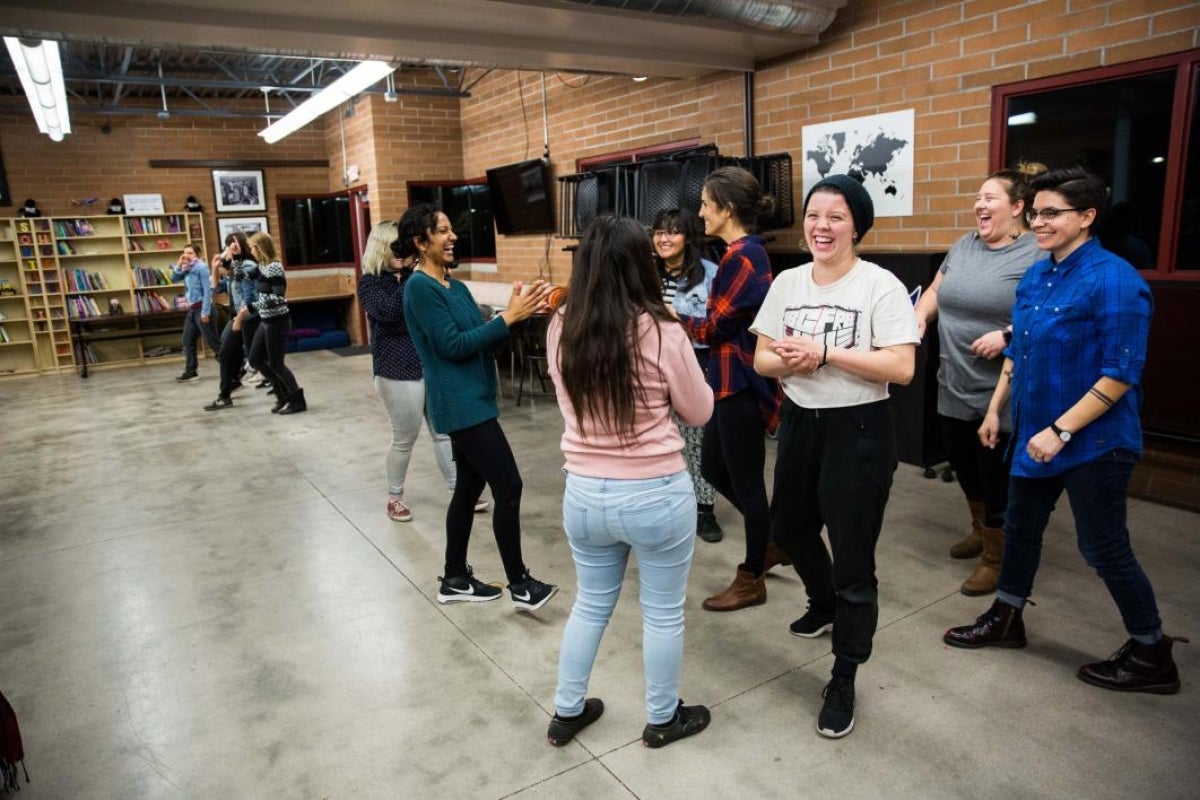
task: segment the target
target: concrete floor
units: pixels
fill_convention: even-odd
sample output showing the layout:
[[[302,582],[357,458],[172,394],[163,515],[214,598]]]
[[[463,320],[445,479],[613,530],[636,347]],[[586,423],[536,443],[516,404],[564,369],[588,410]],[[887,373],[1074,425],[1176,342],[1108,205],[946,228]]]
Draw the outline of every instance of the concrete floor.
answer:
[[[696,738],[654,752],[640,745],[643,705],[636,588],[627,590],[603,644],[590,691],[606,701],[606,715],[563,750],[546,745],[559,638],[573,598],[573,567],[560,527],[560,418],[551,398],[503,406],[502,420],[525,478],[524,548],[533,573],[564,589],[537,615],[516,614],[508,602],[439,606],[434,599],[442,560],[444,497],[427,438],[419,441],[409,479],[410,524],[393,523],[384,516],[386,417],[370,386],[370,357],[317,352],[288,357],[311,404],[309,414],[276,418],[264,393],[243,389],[232,410],[206,414],[200,407],[215,396],[215,364],[202,361],[202,381],[176,385],[177,365],[0,382],[0,686],[19,713],[32,783],[22,786],[22,798],[623,798],[1195,798],[1195,760],[1200,754],[1200,525],[1195,514],[1137,501],[1129,504],[1136,549],[1154,582],[1168,632],[1196,642],[1175,647],[1185,686],[1178,696],[1121,695],[1090,687],[1073,677],[1078,664],[1107,656],[1126,639],[1115,608],[1074,547],[1068,513],[1060,509],[1049,532],[1025,651],[956,651],[940,643],[945,627],[970,622],[991,602],[956,592],[969,568],[945,554],[965,525],[958,488],[900,467],[878,556],[882,606],[874,658],[859,672],[857,727],[846,740],[823,741],[813,727],[831,662],[829,637],[801,641],[786,632],[806,601],[793,572],[770,576],[768,605],[725,615],[702,612],[699,601],[727,584],[742,553],[741,527],[728,504],[717,508],[729,536],[716,546],[698,542],[689,595],[683,698],[713,707],[713,726]],[[477,520],[471,560],[483,580],[503,579],[487,516]]]

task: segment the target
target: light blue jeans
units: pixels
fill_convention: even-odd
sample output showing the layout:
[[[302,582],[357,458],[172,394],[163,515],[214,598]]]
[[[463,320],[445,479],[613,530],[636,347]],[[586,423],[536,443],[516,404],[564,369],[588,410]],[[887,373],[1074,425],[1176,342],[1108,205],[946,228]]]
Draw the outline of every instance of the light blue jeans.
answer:
[[[590,675],[600,643],[620,594],[631,549],[638,565],[643,624],[643,649],[647,718],[654,725],[672,720],[678,701],[684,634],[684,600],[694,547],[696,520],[694,491],[690,475],[686,470],[666,477],[631,480],[595,478],[567,474],[563,506],[564,527],[573,555],[577,577],[577,596],[562,637],[555,705],[560,717],[582,714]]]
[[[373,378],[375,388],[387,411],[391,423],[392,433],[391,445],[387,455],[386,466],[389,497],[401,498],[414,444],[420,432],[422,421],[425,417],[425,389],[423,380],[392,380],[375,374]],[[453,493],[456,482],[456,471],[448,435],[434,433],[432,426],[426,421],[433,443],[436,460],[448,491]]]

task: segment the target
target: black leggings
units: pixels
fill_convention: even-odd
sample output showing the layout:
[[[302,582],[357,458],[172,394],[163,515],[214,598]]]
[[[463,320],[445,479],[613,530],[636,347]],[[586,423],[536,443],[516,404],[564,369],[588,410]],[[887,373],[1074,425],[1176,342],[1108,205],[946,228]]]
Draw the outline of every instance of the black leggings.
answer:
[[[299,388],[294,376],[284,363],[286,338],[291,326],[289,314],[279,317],[265,318],[261,319],[250,348],[249,357],[250,364],[272,383],[278,398],[283,399],[295,393]]]
[[[984,447],[977,436],[983,418],[966,421],[939,415],[949,460],[960,486],[968,500],[983,500],[985,509],[984,526],[992,528],[1002,528],[1007,504],[1009,475],[1011,463],[1006,457],[1011,434],[1006,432],[1000,432],[995,448]]]
[[[509,584],[520,581],[526,572],[521,549],[520,508],[523,485],[512,450],[497,420],[493,418],[477,425],[449,433],[457,473],[456,486],[448,508],[446,520],[447,537],[444,577],[455,577],[467,573],[467,553],[474,515],[474,507],[486,484],[491,488],[495,505],[492,520],[494,534]]]
[[[756,575],[762,575],[770,529],[770,513],[764,478],[765,454],[765,424],[758,404],[748,389],[715,403],[713,415],[705,426],[701,454],[701,472],[703,477],[743,515],[746,535],[746,558],[742,568]]]

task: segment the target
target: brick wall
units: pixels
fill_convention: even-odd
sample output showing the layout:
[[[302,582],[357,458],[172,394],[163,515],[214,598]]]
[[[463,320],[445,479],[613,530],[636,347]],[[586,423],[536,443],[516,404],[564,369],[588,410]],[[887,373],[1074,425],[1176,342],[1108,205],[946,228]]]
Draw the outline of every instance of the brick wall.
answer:
[[[326,159],[324,124],[317,122],[271,146],[256,135],[262,124],[260,120],[181,118],[162,121],[151,116],[103,117],[78,115],[71,118],[73,132],[58,144],[38,132],[29,112],[0,115],[0,147],[16,207],[0,210],[0,215],[16,215],[25,198],[34,198],[45,216],[103,214],[111,198],[133,193],[162,193],[166,211],[182,210],[186,197],[193,194],[205,208],[206,236],[211,250],[217,234],[213,185],[210,168],[149,168],[149,160],[174,159]],[[275,195],[331,191],[330,178],[325,168],[271,168],[265,170],[264,178],[268,199],[268,217],[272,233],[279,231]],[[86,198],[99,198],[93,206],[72,205]],[[106,121],[112,130],[105,135],[100,128]]]

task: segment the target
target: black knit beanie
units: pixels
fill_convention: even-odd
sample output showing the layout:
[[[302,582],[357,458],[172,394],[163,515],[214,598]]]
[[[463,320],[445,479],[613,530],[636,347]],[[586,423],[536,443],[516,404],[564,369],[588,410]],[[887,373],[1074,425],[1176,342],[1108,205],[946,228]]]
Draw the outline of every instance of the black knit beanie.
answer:
[[[816,183],[806,195],[802,214],[806,213],[808,204],[813,193],[821,189],[833,189],[844,197],[852,215],[857,236],[856,241],[862,239],[874,224],[874,209],[871,197],[860,181],[846,174],[834,174],[826,177]]]

